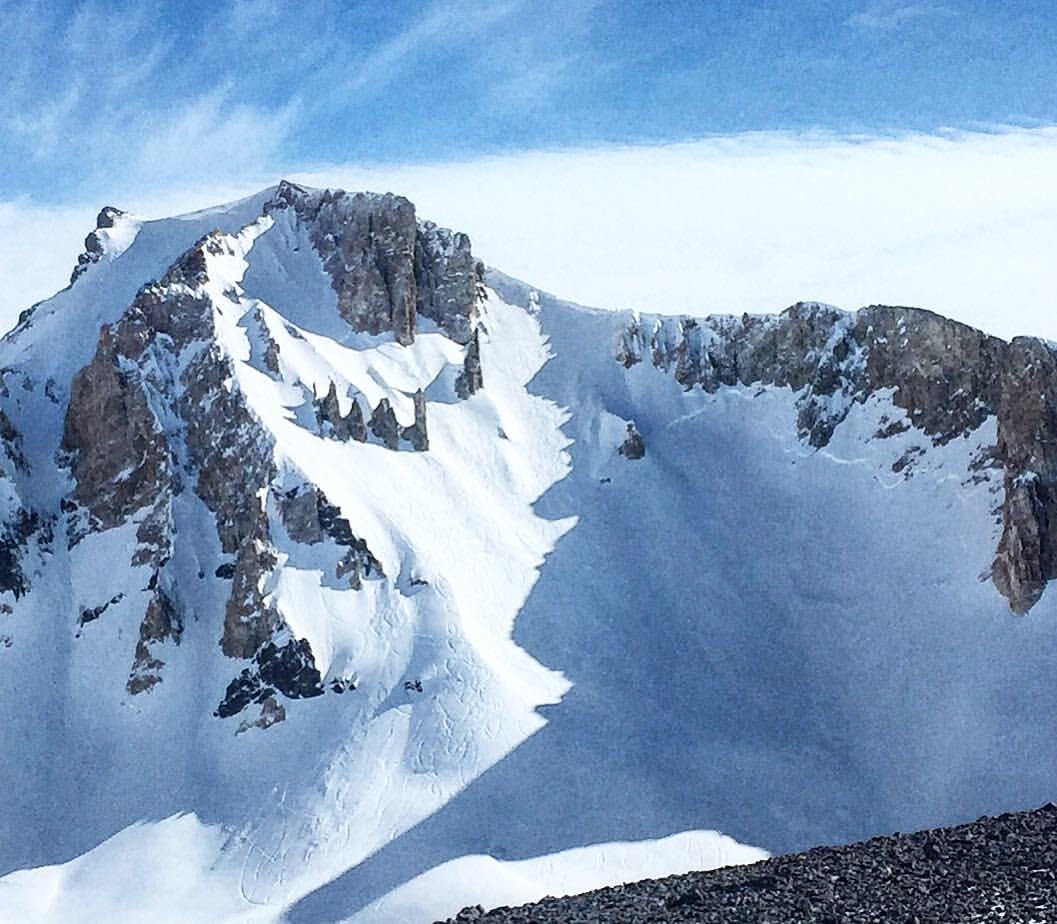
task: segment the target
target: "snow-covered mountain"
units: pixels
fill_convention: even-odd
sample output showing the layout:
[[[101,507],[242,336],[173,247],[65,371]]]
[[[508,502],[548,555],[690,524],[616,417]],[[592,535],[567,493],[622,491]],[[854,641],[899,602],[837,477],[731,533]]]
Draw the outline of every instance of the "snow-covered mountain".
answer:
[[[1007,343],[921,310],[875,306],[852,313],[801,302],[779,315],[696,319],[596,311],[564,303],[479,264],[466,237],[423,221],[402,197],[312,190],[285,183],[232,205],[154,223],[105,208],[67,289],[27,311],[0,345],[3,526],[0,538],[0,788],[0,921],[430,921],[478,901],[526,901],[549,892],[758,858],[762,854],[969,818],[1052,799],[1057,758],[1057,607],[1044,589],[1057,572],[1057,348],[1029,337]]]

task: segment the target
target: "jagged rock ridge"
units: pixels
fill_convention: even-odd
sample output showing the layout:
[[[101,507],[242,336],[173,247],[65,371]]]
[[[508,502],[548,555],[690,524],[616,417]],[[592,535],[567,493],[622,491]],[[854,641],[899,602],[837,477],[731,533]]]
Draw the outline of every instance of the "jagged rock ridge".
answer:
[[[799,393],[797,425],[803,438],[816,447],[824,447],[853,404],[887,389],[895,406],[904,410],[910,422],[939,445],[974,430],[990,417],[997,417],[998,440],[992,457],[979,462],[1001,466],[1004,479],[1003,530],[991,571],[996,586],[1016,613],[1025,613],[1040,599],[1048,581],[1057,576],[1057,383],[1057,349],[1038,338],[1018,337],[1009,343],[923,309],[874,305],[851,313],[815,303],[797,303],[778,316],[639,319],[624,332],[616,356],[626,367],[645,359],[671,372],[684,387],[714,391],[721,386],[762,384],[788,386]],[[908,424],[893,422],[894,433]]]
[[[229,685],[216,711],[221,718],[236,714],[252,702],[261,703],[264,725],[281,719],[274,696],[313,697],[326,691],[308,640],[294,637],[264,588],[280,561],[272,536],[277,521],[292,540],[309,545],[328,542],[336,549],[332,576],[355,591],[371,576],[383,576],[381,565],[336,508],[298,472],[283,471],[276,465],[274,440],[248,404],[216,327],[225,313],[243,313],[238,286],[215,291],[209,262],[239,259],[232,237],[213,231],[184,253],[157,282],[145,285],[119,320],[102,328],[94,358],[72,381],[59,460],[68,467],[74,487],[63,505],[71,547],[88,534],[135,522],[138,545],[128,565],[149,565],[151,597],[142,620],[127,683],[131,695],[148,691],[163,679],[164,660],[156,653],[167,642],[179,645],[184,627],[180,590],[167,567],[174,554],[173,499],[191,489],[214,515],[221,552],[230,559],[211,570],[231,581],[220,646],[226,656],[250,662]],[[309,190],[283,182],[261,210],[266,221],[276,210],[289,209],[307,226],[336,293],[338,313],[354,332],[389,333],[403,346],[413,343],[418,316],[434,320],[449,338],[468,347],[457,393],[465,397],[482,387],[476,328],[481,275],[467,237],[416,219],[413,206],[402,197]],[[345,396],[346,412],[333,379],[324,397],[314,401],[315,422],[322,437],[363,442],[371,435],[389,450],[428,451],[427,402],[421,389],[411,396],[413,420],[402,426],[388,398],[381,397],[366,423],[357,395]],[[0,575],[16,596],[24,590],[17,549],[37,527],[29,513],[22,521],[9,525],[0,556]],[[280,350],[259,307],[251,310],[251,326],[264,341],[263,371],[280,378]],[[121,212],[104,209],[99,228],[110,227]],[[18,435],[9,424],[3,435],[8,446],[17,447]],[[102,617],[107,603],[90,608],[89,622]]]

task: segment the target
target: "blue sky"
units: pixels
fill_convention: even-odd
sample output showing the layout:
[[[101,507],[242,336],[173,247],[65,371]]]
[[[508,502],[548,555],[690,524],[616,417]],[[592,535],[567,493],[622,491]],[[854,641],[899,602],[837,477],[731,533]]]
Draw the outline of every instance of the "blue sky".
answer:
[[[817,299],[848,307],[882,301],[930,307],[1005,336],[1027,331],[1057,339],[1057,4],[1052,0],[381,0],[217,0],[211,2],[0,0],[0,329],[24,307],[64,286],[100,205],[111,204],[153,218],[233,200],[287,176],[310,183],[406,194],[424,216],[470,233],[478,256],[545,289],[593,305],[671,312],[775,311],[798,299]]]
[[[871,134],[955,127],[1050,124],[1057,121],[1057,11],[1052,0],[920,0],[493,0],[394,0],[362,2],[259,0],[208,3],[0,0],[6,34],[0,40],[0,199],[47,203],[101,195],[110,188],[138,191],[253,174],[264,177],[323,163],[452,161],[491,152],[682,140],[747,131],[816,129]]]

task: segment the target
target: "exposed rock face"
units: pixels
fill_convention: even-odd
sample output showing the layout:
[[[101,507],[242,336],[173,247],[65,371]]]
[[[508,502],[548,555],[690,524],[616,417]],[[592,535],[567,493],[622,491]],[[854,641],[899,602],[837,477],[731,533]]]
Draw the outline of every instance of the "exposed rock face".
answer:
[[[824,446],[853,403],[880,389],[894,388],[893,400],[917,426],[941,443],[977,427],[990,415],[987,402],[997,397],[994,367],[1009,345],[974,329],[920,309],[874,306],[852,313],[812,303],[798,303],[778,316],[711,317],[704,319],[668,319],[647,329],[635,324],[625,334],[617,357],[628,366],[648,355],[656,365],[671,370],[683,387],[698,385],[710,392],[724,385],[774,384],[802,392],[798,424],[802,434],[814,447]]]
[[[1008,343],[924,310],[876,305],[851,313],[812,303],[798,303],[778,316],[711,317],[704,319],[643,319],[626,329],[616,355],[627,367],[645,358],[671,372],[686,389],[698,386],[711,392],[724,385],[785,385],[798,392],[798,424],[802,437],[815,447],[824,447],[852,406],[878,391],[891,388],[892,401],[938,445],[974,430],[990,417],[997,416],[999,437],[994,459],[1004,470],[1003,532],[992,570],[993,581],[1015,612],[1023,613],[1035,605],[1049,580],[1057,576],[1057,362],[1052,346],[1033,338],[1018,338]]]
[[[40,519],[36,513],[25,509],[20,509],[13,519],[0,526],[0,593],[9,592],[17,599],[29,590],[29,581],[23,566],[23,561],[29,541],[40,526]]]
[[[618,448],[618,453],[629,460],[638,460],[644,457],[645,453],[645,443],[640,433],[638,432],[633,423],[629,422],[626,429],[627,435],[623,443]]]
[[[129,521],[137,523],[138,545],[129,564],[151,566],[151,596],[142,620],[127,687],[132,695],[150,690],[162,680],[164,660],[157,652],[165,642],[180,643],[184,623],[167,572],[174,539],[173,502],[190,485],[214,516],[221,552],[234,558],[216,567],[217,576],[231,579],[220,646],[228,657],[253,661],[228,688],[217,714],[230,715],[252,702],[262,703],[277,693],[294,698],[319,695],[324,691],[308,642],[290,637],[280,613],[269,603],[264,584],[278,562],[271,538],[270,506],[277,508],[293,540],[310,544],[329,539],[335,543],[334,575],[355,587],[381,567],[336,508],[314,489],[292,495],[281,490],[271,439],[252,414],[216,335],[216,307],[206,289],[209,256],[231,257],[230,246],[222,235],[211,233],[181,257],[159,282],[144,287],[118,322],[102,330],[94,359],[74,377],[61,447],[75,486],[65,504],[71,544],[90,532],[106,531]],[[340,415],[334,386],[318,406],[319,416],[338,438],[365,439],[364,424],[354,411]],[[383,416],[399,437],[392,409]],[[90,619],[100,618],[106,605],[91,612]],[[419,408],[424,438],[424,399]],[[280,714],[272,709],[268,725]]]
[[[277,560],[269,544],[259,539],[244,541],[238,548],[232,578],[232,589],[226,605],[223,637],[220,641],[223,652],[231,658],[251,658],[281,625],[281,616],[267,603],[263,590],[264,579],[276,565]]]
[[[130,382],[132,372],[121,367],[119,349],[112,330],[104,327],[93,361],[78,373],[73,381],[62,446],[71,456],[75,486],[72,497],[88,514],[90,529],[103,530],[117,526],[138,510],[151,506],[168,494],[171,477],[166,444],[143,390]],[[109,423],[105,429],[98,425],[103,419]]]
[[[0,472],[6,475],[12,474],[11,469],[29,473],[30,467],[22,451],[22,438],[5,413],[0,409],[0,448],[9,464],[0,468]]]
[[[351,439],[362,443],[366,440],[366,428],[362,411],[357,400],[353,398],[348,412],[344,416],[341,412],[335,384],[332,380],[328,391],[324,398],[315,400],[316,414],[320,432],[335,439],[344,441]]]
[[[456,379],[455,386],[456,393],[459,398],[466,399],[484,387],[480,353],[479,332],[475,330],[467,346],[463,367]]]
[[[237,714],[253,702],[262,704],[274,695],[277,690],[289,698],[295,699],[319,696],[325,692],[308,643],[304,640],[290,640],[281,645],[270,642],[263,645],[254,657],[254,667],[245,669],[229,685],[216,713],[219,717],[224,718]]]
[[[84,242],[85,250],[79,255],[77,264],[71,275],[70,284],[74,283],[87,269],[90,265],[100,260],[105,252],[105,247],[101,236],[98,232],[114,227],[116,220],[126,214],[122,210],[108,206],[102,209],[96,219],[96,230],[88,234]]]
[[[280,496],[279,504],[283,525],[289,536],[297,542],[312,545],[330,540],[341,550],[335,564],[335,579],[348,577],[349,585],[355,589],[360,589],[363,578],[384,574],[381,565],[370,551],[365,542],[354,534],[348,520],[342,516],[339,508],[331,504],[323,492],[313,486],[303,485],[287,491]]]
[[[1005,501],[1003,505],[1003,532],[992,571],[993,581],[1017,612],[1025,612],[1040,598],[1048,580],[1057,576],[1057,400],[1057,365],[1053,348],[1042,341],[1029,338],[1017,338],[1009,346],[1009,356],[1002,370],[1002,390],[998,402],[998,439],[997,454],[1004,466]]]
[[[149,604],[141,625],[132,668],[126,686],[129,693],[134,695],[149,690],[161,681],[161,672],[164,662],[152,655],[150,646],[155,643],[161,643],[171,638],[178,642],[183,629],[183,621],[168,594],[157,586],[153,598]]]
[[[418,314],[434,320],[452,340],[466,345],[474,335],[474,322],[476,318],[476,306],[482,294],[480,290],[484,266],[472,256],[470,240],[467,235],[439,227],[432,222],[427,221],[419,223],[415,254],[415,272]]]
[[[388,399],[382,398],[372,413],[368,426],[372,434],[381,441],[383,445],[393,450],[399,448],[400,427]]]
[[[401,428],[401,435],[403,439],[407,440],[415,451],[428,451],[429,443],[426,416],[426,401],[423,393],[420,389],[413,397],[414,413],[414,421],[410,426]]]
[[[407,345],[414,340],[418,313],[435,321],[453,339],[468,344],[476,321],[482,268],[472,255],[468,236],[439,228],[431,222],[417,223],[414,206],[404,197],[359,193],[352,196],[340,190],[308,190],[285,181],[278,188],[268,210],[291,208],[299,221],[309,226],[312,240],[337,295],[339,315],[355,330],[376,335],[391,330],[398,342]]]

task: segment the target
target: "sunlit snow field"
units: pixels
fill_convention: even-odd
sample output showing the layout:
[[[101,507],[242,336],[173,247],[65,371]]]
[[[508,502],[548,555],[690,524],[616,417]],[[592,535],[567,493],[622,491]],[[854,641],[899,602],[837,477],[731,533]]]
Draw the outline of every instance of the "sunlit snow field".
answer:
[[[856,406],[823,451],[797,437],[794,393],[772,386],[684,392],[671,375],[644,362],[627,371],[613,356],[627,314],[577,308],[492,272],[482,318],[485,390],[463,403],[450,393],[459,350],[438,332],[426,330],[408,350],[381,338],[349,337],[332,324],[333,298],[310,251],[278,221],[260,219],[260,196],[225,209],[143,226],[74,287],[42,307],[30,330],[0,347],[9,374],[65,381],[90,358],[99,326],[117,319],[138,288],[213,226],[231,236],[233,254],[209,265],[220,343],[259,422],[274,437],[279,470],[323,486],[381,561],[387,577],[356,593],[335,591],[305,551],[285,545],[273,602],[311,643],[324,672],[357,675],[356,692],[288,703],[285,723],[241,734],[211,715],[231,668],[217,648],[224,591],[192,557],[180,561],[195,616],[157,691],[134,700],[126,695],[122,634],[136,630],[144,576],[112,568],[134,542],[130,529],[95,534],[51,565],[61,576],[18,608],[14,648],[0,651],[0,700],[17,704],[0,730],[0,783],[8,795],[0,840],[0,922],[129,920],[357,924],[443,917],[465,903],[522,901],[542,895],[953,821],[1047,801],[1057,756],[1057,624],[1053,597],[1016,619],[985,576],[997,541],[998,480],[970,480],[969,459],[995,439],[994,422],[938,448],[916,430],[876,440],[881,417],[902,417],[884,393]],[[419,455],[318,439],[303,426],[310,389],[334,380],[391,401],[405,424],[415,388],[428,395],[431,451]],[[36,452],[54,451],[61,435],[62,407],[24,388],[12,420]],[[127,598],[78,637],[62,618],[118,587]],[[205,553],[216,543],[207,510],[186,497],[177,524]],[[283,341],[279,381],[260,372],[261,323]],[[53,502],[66,485],[44,474],[22,482],[23,501]],[[616,453],[630,420],[644,436],[646,457],[632,462]],[[909,479],[891,467],[913,445],[924,449]],[[429,694],[417,698],[402,687],[405,677],[421,677]]]

